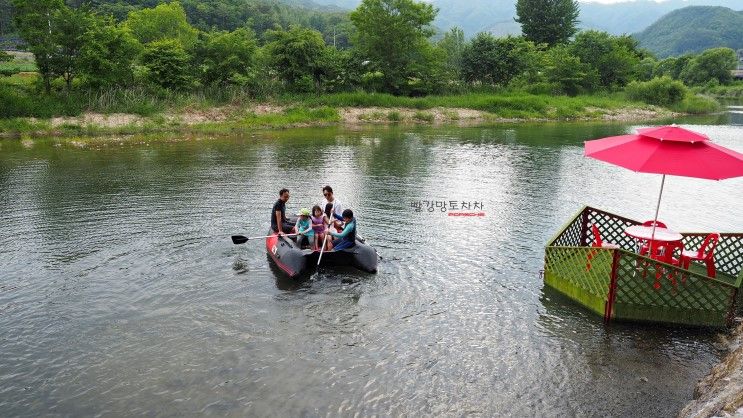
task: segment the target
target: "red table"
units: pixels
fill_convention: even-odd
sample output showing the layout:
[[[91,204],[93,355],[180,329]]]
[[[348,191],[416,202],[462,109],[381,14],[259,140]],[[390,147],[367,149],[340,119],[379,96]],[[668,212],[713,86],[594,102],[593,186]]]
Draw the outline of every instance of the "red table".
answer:
[[[639,240],[646,241],[649,248],[653,249],[649,256],[652,258],[671,264],[673,260],[673,250],[677,247],[683,247],[681,243],[683,236],[678,232],[665,228],[656,227],[653,235],[653,226],[634,225],[626,228],[624,232],[628,235]],[[655,248],[663,250],[656,256]]]
[[[674,260],[673,255],[677,247],[683,249],[682,238],[684,237],[679,233],[666,228],[660,228],[656,226],[654,232],[652,226],[634,225],[625,229],[626,234],[638,240],[647,242],[643,246],[647,245],[648,257],[664,263],[679,265]],[[657,267],[655,281],[653,286],[656,290],[661,288],[660,279],[663,274],[664,267]],[[676,285],[675,277],[671,274],[670,278],[674,286]],[[643,263],[646,269],[647,265]]]

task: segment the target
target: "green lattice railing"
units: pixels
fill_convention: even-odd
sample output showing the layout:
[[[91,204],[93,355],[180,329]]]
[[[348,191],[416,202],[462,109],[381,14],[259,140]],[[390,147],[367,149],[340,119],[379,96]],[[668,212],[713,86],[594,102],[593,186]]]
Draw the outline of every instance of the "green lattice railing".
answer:
[[[545,252],[545,282],[594,311],[605,316],[606,320],[619,319],[701,325],[729,325],[735,312],[736,298],[743,279],[743,233],[723,233],[715,251],[716,278],[708,278],[704,264],[693,263],[688,270],[636,254],[637,241],[624,233],[625,228],[640,222],[589,207],[585,207],[551,239]],[[591,223],[596,225],[604,241],[619,245],[619,249],[593,248],[593,235],[590,229]],[[708,233],[684,233],[683,245],[688,249],[697,249]]]
[[[724,325],[732,321],[737,288],[728,282],[707,277],[705,268],[685,270],[679,267],[656,261],[632,252],[618,250],[613,298],[609,302],[613,317],[628,320],[645,320],[695,325]]]

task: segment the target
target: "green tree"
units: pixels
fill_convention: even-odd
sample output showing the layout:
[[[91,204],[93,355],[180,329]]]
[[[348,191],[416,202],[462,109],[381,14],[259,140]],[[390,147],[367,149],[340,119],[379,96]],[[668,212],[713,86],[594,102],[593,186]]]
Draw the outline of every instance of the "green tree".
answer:
[[[396,94],[400,94],[409,90],[409,84],[415,80],[428,79],[436,69],[436,55],[427,39],[435,33],[430,26],[438,11],[431,5],[411,0],[363,0],[356,10],[352,12],[350,17],[357,31],[352,36],[352,43],[365,58],[368,73],[381,73],[381,85],[384,90]]]
[[[204,39],[197,48],[196,58],[200,68],[201,78],[204,84],[216,84],[220,85],[244,83],[252,70],[257,46],[254,33],[250,29],[241,28],[231,32],[217,32],[205,34]]]
[[[566,43],[576,33],[579,13],[579,7],[576,0],[516,0],[516,22],[521,24],[522,32],[527,39],[537,44],[544,43],[551,46],[561,43]]]
[[[127,28],[117,24],[110,18],[101,18],[86,32],[81,55],[81,77],[86,84],[97,88],[118,85],[125,85],[133,82],[133,64],[143,50],[142,46]]]
[[[65,7],[63,0],[14,0],[13,4],[16,9],[15,24],[21,36],[27,44],[29,51],[34,54],[36,64],[46,92],[50,92],[52,79],[59,74],[54,66],[54,56],[58,50],[55,37],[56,22],[54,18],[59,10]]]
[[[56,46],[56,50],[50,57],[52,65],[55,69],[54,72],[62,76],[65,81],[68,93],[71,89],[73,79],[78,76],[81,68],[81,52],[85,43],[85,36],[88,30],[93,26],[94,22],[92,15],[87,11],[83,9],[74,9],[67,7],[62,7],[53,14],[54,28],[52,31],[52,39]]]
[[[648,81],[655,77],[654,76],[658,63],[653,57],[648,57],[641,60],[636,67],[637,79],[643,81]]]
[[[185,48],[189,48],[194,45],[197,39],[198,31],[189,24],[184,9],[178,1],[170,3],[164,3],[150,9],[144,9],[130,12],[125,24],[137,39],[144,44],[165,39],[177,39]]]
[[[682,71],[692,59],[694,55],[688,54],[676,57],[668,57],[658,62],[654,70],[654,77],[668,76],[675,80],[679,80]]]
[[[350,91],[356,88],[362,84],[361,78],[362,70],[362,60],[354,50],[344,49],[338,49],[331,46],[328,46],[323,57],[321,83],[323,91],[333,92]]]
[[[680,78],[688,85],[698,85],[707,83],[711,80],[715,80],[721,84],[729,84],[732,80],[732,70],[736,69],[738,60],[735,51],[729,48],[712,48],[705,51],[690,60],[680,74]]]
[[[50,92],[52,79],[60,76],[64,78],[68,92],[71,88],[72,81],[78,74],[80,66],[80,52],[83,46],[85,34],[92,24],[92,15],[85,9],[73,9],[67,6],[60,0],[41,0],[37,1],[23,0],[13,0],[16,8],[15,23],[34,56],[46,91]]]
[[[598,72],[600,86],[608,88],[622,87],[635,78],[636,68],[643,56],[643,52],[636,48],[636,43],[627,36],[613,36],[605,32],[589,30],[578,33],[571,45],[571,53],[579,58],[581,62],[589,65]]]
[[[154,84],[167,89],[182,90],[190,87],[193,83],[190,66],[191,61],[191,57],[185,50],[180,42],[175,39],[163,39],[165,40],[154,41],[146,45],[141,61],[148,71],[148,78]]]
[[[488,84],[505,86],[518,76],[532,69],[536,60],[537,50],[533,43],[522,38],[510,36],[498,38],[488,33],[479,33],[466,45],[462,54],[462,74],[464,79],[469,82],[480,82]]]
[[[449,31],[445,33],[442,39],[438,42],[437,46],[443,51],[444,57],[444,69],[450,74],[452,79],[460,79],[463,62],[462,60],[464,51],[466,44],[464,31],[458,27],[452,27]]]
[[[578,57],[572,54],[570,48],[564,45],[558,45],[547,51],[545,55],[544,66],[544,74],[548,82],[554,84],[558,89],[560,93],[571,95],[576,95],[584,91],[591,91],[597,87],[599,76],[597,70],[586,63],[582,63]]]
[[[2,62],[11,61],[13,58],[13,56],[4,51],[0,51],[0,62]]]
[[[324,56],[326,52],[326,46],[321,34],[315,30],[294,26],[287,30],[275,30],[267,32],[267,36],[270,41],[266,46],[270,63],[279,76],[287,85],[290,90],[302,92],[314,91],[318,86],[323,72]]]

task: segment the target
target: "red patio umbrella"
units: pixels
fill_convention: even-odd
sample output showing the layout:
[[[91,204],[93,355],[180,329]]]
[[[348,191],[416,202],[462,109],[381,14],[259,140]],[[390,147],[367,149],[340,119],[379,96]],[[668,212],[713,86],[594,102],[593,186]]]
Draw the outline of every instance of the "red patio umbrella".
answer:
[[[638,134],[616,136],[585,142],[584,155],[638,172],[663,174],[654,220],[657,220],[666,175],[672,175],[717,180],[743,176],[743,154],[715,144],[705,135],[672,125],[659,127],[638,129]],[[655,226],[654,225],[651,239],[654,239]]]

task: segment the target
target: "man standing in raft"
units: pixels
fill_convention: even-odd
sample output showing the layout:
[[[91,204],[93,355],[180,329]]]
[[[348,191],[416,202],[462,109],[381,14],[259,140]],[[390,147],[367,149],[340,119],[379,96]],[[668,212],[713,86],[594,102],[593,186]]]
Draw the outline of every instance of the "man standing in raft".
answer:
[[[356,222],[352,210],[347,209],[342,212],[342,217],[345,223],[343,231],[339,233],[331,231],[328,233],[335,238],[330,244],[330,249],[335,250],[340,250],[353,247],[356,243]]]
[[[279,235],[286,233],[290,233],[293,229],[293,225],[287,221],[285,214],[285,205],[289,198],[289,193],[288,189],[281,189],[279,193],[279,198],[274,205],[271,214],[271,230]]]

